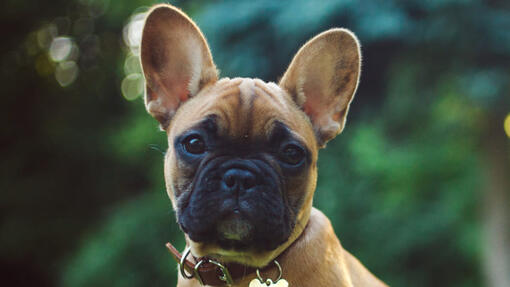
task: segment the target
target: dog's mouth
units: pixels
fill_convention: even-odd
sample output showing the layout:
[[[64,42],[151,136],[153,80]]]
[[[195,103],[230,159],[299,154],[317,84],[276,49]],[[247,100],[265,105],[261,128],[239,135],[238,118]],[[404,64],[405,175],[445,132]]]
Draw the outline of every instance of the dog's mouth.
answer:
[[[250,243],[252,239],[255,228],[241,213],[239,210],[234,210],[231,214],[220,220],[217,225],[216,229],[218,241],[218,245],[223,248],[228,249],[244,249],[248,248]]]
[[[287,240],[293,225],[288,223],[285,218],[272,215],[267,216],[263,210],[254,214],[249,214],[235,208],[230,212],[226,213],[220,217],[210,216],[206,218],[201,217],[203,222],[192,225],[189,224],[191,215],[184,215],[186,219],[180,221],[181,227],[191,240],[202,243],[214,244],[224,250],[242,251],[257,250],[269,251],[274,249]]]
[[[217,230],[218,234],[221,238],[225,240],[242,241],[250,238],[252,233],[254,229],[251,223],[247,220],[244,217],[238,209],[235,209],[232,213],[219,221],[217,226]]]

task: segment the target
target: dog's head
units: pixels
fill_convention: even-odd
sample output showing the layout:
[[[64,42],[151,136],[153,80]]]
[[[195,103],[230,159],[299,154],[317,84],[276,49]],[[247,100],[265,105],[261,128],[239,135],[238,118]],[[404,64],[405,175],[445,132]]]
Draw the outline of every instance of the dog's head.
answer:
[[[195,256],[211,256],[224,261],[233,261],[254,266],[263,266],[284,250],[301,234],[309,219],[316,182],[318,149],[342,131],[350,103],[357,87],[360,69],[360,54],[358,42],[352,33],[344,29],[331,29],[313,38],[300,49],[278,85],[257,79],[238,78],[218,80],[218,74],[206,41],[199,29],[184,13],[169,5],[158,5],[150,11],[144,26],[141,48],[141,59],[146,81],[146,107],[149,113],[160,122],[162,128],[167,132],[169,147],[165,157],[165,177],[168,194],[176,211],[178,221]]]

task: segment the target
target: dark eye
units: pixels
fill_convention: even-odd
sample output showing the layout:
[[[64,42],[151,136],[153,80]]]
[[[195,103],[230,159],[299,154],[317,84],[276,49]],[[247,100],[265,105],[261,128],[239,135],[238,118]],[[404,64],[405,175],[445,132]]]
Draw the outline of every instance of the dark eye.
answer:
[[[188,153],[195,154],[201,154],[205,152],[206,146],[204,140],[198,135],[190,135],[184,139],[183,145],[185,149]]]
[[[285,162],[289,164],[296,165],[300,163],[304,158],[305,154],[304,150],[300,147],[294,144],[288,144],[283,148],[282,153],[282,158]]]

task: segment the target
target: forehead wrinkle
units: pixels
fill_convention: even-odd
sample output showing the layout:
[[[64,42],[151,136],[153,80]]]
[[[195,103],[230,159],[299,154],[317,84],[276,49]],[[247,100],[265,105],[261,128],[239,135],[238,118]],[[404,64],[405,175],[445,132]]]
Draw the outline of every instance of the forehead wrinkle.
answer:
[[[274,108],[280,112],[286,115],[282,121],[294,131],[300,131],[304,130],[301,124],[303,121],[308,122],[309,120],[302,112],[302,111],[296,104],[289,95],[276,84],[271,82],[266,83],[258,79],[255,83],[256,87],[261,90],[260,94],[265,96],[266,98],[270,98]],[[297,109],[295,113],[293,111],[293,107]]]
[[[278,102],[281,106],[285,106],[286,103],[282,91],[276,84],[272,83],[264,83],[263,81],[259,80],[255,82],[255,86],[259,89],[262,90],[264,95],[270,98],[274,101]]]
[[[242,107],[245,112],[249,112],[252,108],[253,102],[255,95],[254,87],[255,89],[254,80],[252,79],[243,79],[243,80],[239,85],[239,89],[242,106]]]
[[[267,138],[272,130],[273,122],[276,120],[287,124],[287,118],[294,119],[285,98],[281,94],[283,93],[276,84],[270,85],[272,83],[266,83],[258,79],[254,80],[255,85],[253,88],[254,96],[253,113],[257,115],[257,119],[254,120],[252,130],[254,132]]]
[[[197,123],[205,117],[213,114],[217,114],[226,120],[223,121],[228,125],[230,117],[227,115],[230,99],[228,98],[239,94],[238,81],[229,81],[225,81],[219,86],[214,87],[197,97],[190,99],[191,105],[186,106],[187,109],[194,107],[196,108],[192,113],[184,112],[184,117],[187,121],[180,120],[177,126],[173,125],[177,132],[181,130],[184,130]]]
[[[254,91],[256,96],[259,98],[264,99],[273,106],[277,107],[278,108],[285,108],[285,106],[284,102],[274,97],[270,94],[268,94],[265,90],[260,88],[261,87],[255,87]]]
[[[235,122],[232,122],[233,115],[231,115],[232,111],[235,110],[235,105],[239,105],[231,102],[236,99],[239,92],[238,81],[229,81],[226,86],[221,88],[218,92],[216,98],[212,101],[212,105],[216,106],[215,110],[217,115],[219,116],[223,123],[224,127],[220,129],[220,133],[221,133],[235,129]]]
[[[214,108],[219,105],[219,109],[221,110],[221,106],[224,106],[218,104],[221,103],[228,98],[234,95],[238,92],[238,89],[234,86],[229,89],[225,90],[222,90],[222,93],[217,94],[215,99],[212,101],[202,100],[202,104],[198,110],[195,114],[199,117],[202,118],[208,115],[212,109],[216,109]],[[208,95],[205,96],[208,97]]]
[[[254,102],[257,97],[253,79],[245,78],[236,78],[234,85],[228,85],[229,89],[225,91],[218,91],[218,95],[215,100],[218,111],[224,124],[224,125],[229,124],[229,128],[222,133],[234,139],[247,139],[257,133],[254,129],[253,124],[258,120],[254,118],[255,111]]]
[[[254,117],[251,128],[253,133],[268,139],[268,135],[271,129],[272,123],[275,121],[281,121],[282,115],[281,111],[283,109],[274,102],[269,100],[265,97],[261,97],[257,94],[254,98],[253,109],[253,113]]]
[[[239,84],[242,80],[238,78],[231,80],[227,78],[223,78],[214,86],[199,98],[194,100],[198,102],[197,109],[191,114],[189,116],[196,119],[192,123],[200,122],[200,120],[208,116],[214,115],[218,117],[218,121],[222,123],[218,125],[218,133],[223,134],[226,132],[231,132],[236,130],[238,125],[237,123],[236,116],[239,104],[239,93],[240,95]]]
[[[239,122],[239,129],[237,135],[245,139],[251,136],[252,132],[253,116],[253,104],[255,96],[254,89],[254,83],[253,79],[244,78],[239,85],[239,105],[237,111],[237,119]]]
[[[218,126],[218,133],[233,139],[244,139],[242,138],[257,136],[267,137],[271,129],[271,123],[275,118],[300,133],[303,127],[298,124],[300,117],[292,112],[292,102],[288,103],[288,99],[284,91],[279,88],[276,84],[263,82],[262,80],[256,79],[237,78],[228,80],[224,78],[215,86],[211,86],[211,89],[205,92],[200,99],[195,99],[198,106],[194,113],[188,114],[188,120],[194,118],[193,123],[195,123],[209,115],[217,115],[220,122]]]
[[[242,104],[242,100],[240,96],[240,90],[237,84],[233,86],[230,86],[228,90],[221,91],[214,99],[213,104],[213,110],[212,114],[216,114],[221,122],[219,132],[226,136],[233,136],[239,133],[239,131],[241,124],[242,115],[240,111]]]
[[[235,85],[232,85],[220,90],[217,95],[217,97],[216,101],[224,100],[226,98],[239,94],[240,92],[239,86]]]
[[[257,97],[257,102],[264,101],[260,103],[263,107],[266,112],[270,111],[273,115],[269,117],[278,117],[278,115],[283,114],[287,116],[292,117],[291,112],[288,106],[283,98],[279,97],[275,97],[271,94],[270,94],[265,90],[260,87],[256,87],[255,90]]]
[[[226,89],[230,88],[234,86],[238,86],[239,84],[242,80],[242,78],[236,78],[232,79],[228,78],[222,78],[216,83],[215,88],[216,89]]]

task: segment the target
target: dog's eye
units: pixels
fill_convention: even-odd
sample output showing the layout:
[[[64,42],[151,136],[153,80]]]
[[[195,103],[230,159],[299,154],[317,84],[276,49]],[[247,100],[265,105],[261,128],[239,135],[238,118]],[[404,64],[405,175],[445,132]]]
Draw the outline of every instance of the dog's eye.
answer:
[[[283,148],[282,153],[282,158],[285,162],[289,164],[296,165],[302,162],[303,158],[304,160],[305,153],[303,149],[297,145],[293,144],[288,144]]]
[[[184,147],[186,151],[192,154],[200,154],[204,153],[206,148],[204,140],[198,135],[191,135],[187,137],[186,137],[183,143]]]

